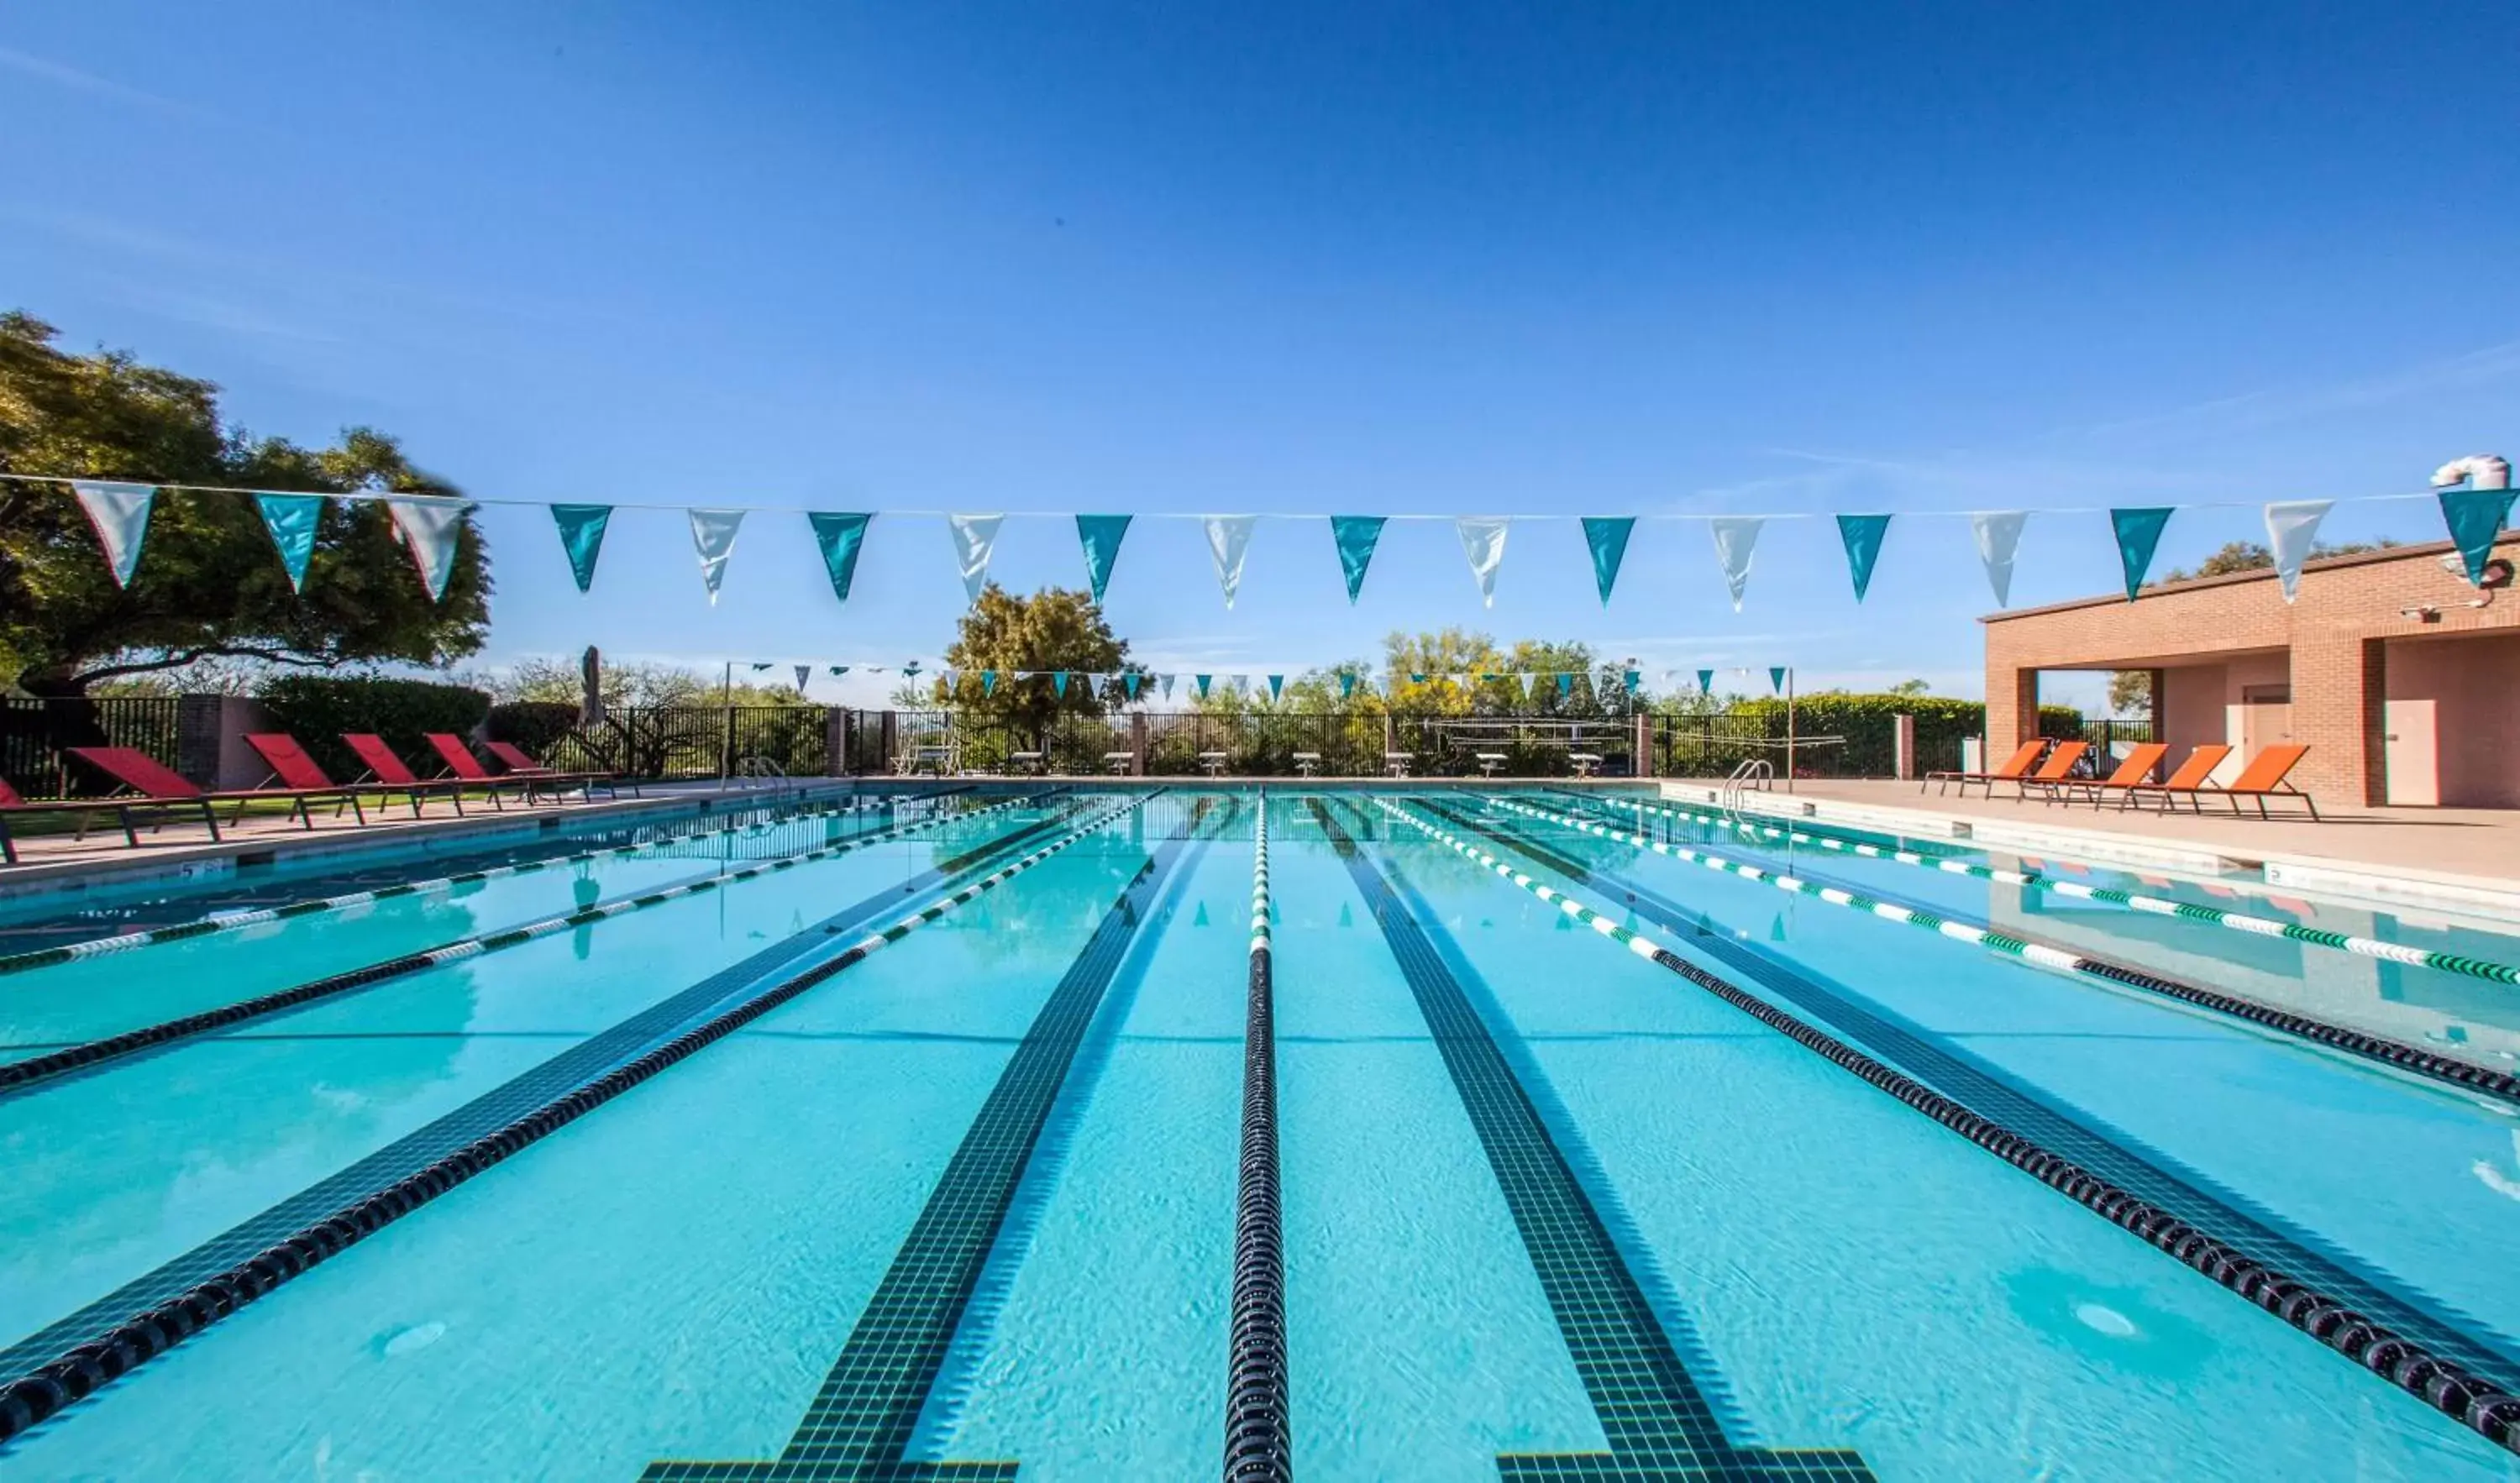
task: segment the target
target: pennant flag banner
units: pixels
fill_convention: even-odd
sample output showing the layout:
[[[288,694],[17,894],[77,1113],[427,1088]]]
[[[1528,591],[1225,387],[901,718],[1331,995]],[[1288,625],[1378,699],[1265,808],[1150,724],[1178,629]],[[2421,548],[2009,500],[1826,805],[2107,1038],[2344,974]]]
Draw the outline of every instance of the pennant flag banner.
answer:
[[[1625,687],[1631,695],[1637,694],[1641,686],[1642,673],[1639,669],[1630,668],[1624,672]]]
[[[1870,579],[1891,516],[1887,515],[1839,515],[1835,517],[1847,560],[1856,599],[1860,605],[1865,600]]]
[[[2317,529],[2332,507],[2333,501],[2270,502],[2265,508],[2265,519],[2284,600],[2288,604],[2295,601],[2302,567],[2315,544]]]
[[[1542,677],[1538,672],[1528,672],[1523,676],[1524,686],[1524,694],[1526,701],[1534,700],[1537,697]]]
[[[468,507],[460,500],[397,498],[386,501],[391,517],[433,602],[442,600],[451,574],[461,520]]]
[[[1341,671],[1338,676],[1340,684],[1340,694],[1343,700],[1353,696],[1356,684],[1356,676],[1350,671]]]
[[[1158,676],[1159,686],[1163,696],[1168,701],[1172,695],[1176,676],[1171,673],[1165,673]]]
[[[1131,671],[1122,676],[1126,699],[1133,704],[1138,699],[1144,677],[1139,672]]]
[[[1736,517],[1710,518],[1709,525],[1735,612],[1741,609],[1756,542],[1764,521],[1762,517]]]
[[[1330,519],[1334,541],[1344,573],[1347,593],[1352,607],[1357,603],[1365,576],[1387,518],[1378,517],[1332,516]]]
[[[851,666],[847,665],[832,665],[829,667],[831,675],[835,679],[843,676],[848,673]]]
[[[1502,562],[1508,525],[1505,518],[1462,517],[1455,520],[1457,532],[1482,597],[1483,606],[1492,607],[1497,573]]]
[[[1075,678],[1084,697],[1090,698],[1095,695],[1094,676],[1088,672],[1077,672]]]
[[[795,686],[800,696],[805,693],[811,673],[811,665],[799,664],[793,667]]]
[[[2007,607],[2015,553],[2027,517],[2027,512],[1978,512],[1970,516],[1975,543],[1999,607]]]
[[[283,561],[293,591],[300,591],[308,568],[324,506],[323,496],[266,492],[255,496],[264,522]]]
[[[865,514],[809,512],[808,517],[827,568],[829,579],[837,600],[845,604],[849,597],[855,566],[867,527],[873,517]]]
[[[1052,672],[1055,692],[1057,696],[1063,698],[1067,690],[1069,675],[1067,671],[1059,670]]]
[[[1712,669],[1700,669],[1696,671],[1701,694],[1711,696],[1711,683],[1714,672]]]
[[[2166,506],[2110,510],[2110,517],[2114,535],[2120,552],[2128,601],[2135,601],[2156,551],[2160,537],[2175,510]]]
[[[954,543],[958,563],[969,602],[974,604],[987,582],[987,571],[995,541],[1005,518],[1003,515],[948,515],[949,529]]]
[[[1781,694],[1783,689],[1787,670],[1783,667],[1771,667],[1769,672],[1772,680],[1772,693]]]
[[[582,595],[589,593],[612,507],[600,505],[555,504],[550,509],[578,589]]]
[[[71,481],[71,487],[104,549],[110,568],[118,588],[127,587],[140,557],[156,496],[156,486],[135,483]]]
[[[1273,701],[1280,698],[1282,688],[1283,678],[1282,674],[1269,674],[1267,680]]]
[[[1193,677],[1198,697],[1203,700],[1208,697],[1213,677],[1208,674],[1197,674]]]
[[[725,570],[745,511],[733,509],[693,509],[688,512],[695,546],[711,606],[716,606]]]
[[[993,669],[983,669],[980,674],[981,687],[984,697],[993,696],[999,673]]]
[[[1087,566],[1092,595],[1098,606],[1102,602],[1119,548],[1133,517],[1126,515],[1076,515],[1075,521]]]
[[[2480,586],[2495,538],[2507,519],[2516,496],[2509,488],[2440,490],[2438,497],[2448,532],[2463,558],[2467,577],[2472,586]]]
[[[1593,562],[1599,598],[1603,607],[1607,607],[1636,520],[1632,517],[1582,517],[1582,523]]]
[[[1257,519],[1250,516],[1216,516],[1205,517],[1203,522],[1216,575],[1227,609],[1233,608],[1242,572],[1246,551]]]
[[[1565,699],[1571,693],[1573,675],[1561,672],[1555,675],[1556,684],[1561,700]]]

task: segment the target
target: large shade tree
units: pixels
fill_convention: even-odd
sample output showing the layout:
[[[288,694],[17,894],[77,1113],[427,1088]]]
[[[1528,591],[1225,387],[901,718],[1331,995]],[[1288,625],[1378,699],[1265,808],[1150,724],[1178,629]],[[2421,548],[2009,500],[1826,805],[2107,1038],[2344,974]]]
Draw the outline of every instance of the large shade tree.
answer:
[[[435,666],[477,651],[486,637],[489,577],[483,541],[468,514],[444,600],[431,602],[382,505],[333,501],[324,513],[302,593],[294,592],[249,494],[162,491],[130,587],[118,588],[67,484],[0,480],[0,679],[37,696],[80,696],[100,681],[168,670],[213,657],[313,667],[393,659]],[[113,352],[65,353],[52,327],[22,313],[0,314],[0,472],[305,492],[385,491],[447,496],[459,491],[412,467],[393,438],[367,428],[350,428],[334,448],[307,449],[278,438],[256,438],[221,419],[215,385]]]
[[[960,621],[957,640],[946,652],[947,663],[962,675],[954,702],[968,717],[1010,726],[1025,736],[1042,736],[1058,715],[1103,716],[1122,701],[1114,686],[1093,690],[1071,679],[1061,695],[1049,673],[1091,674],[1145,673],[1127,660],[1128,644],[1116,637],[1088,592],[1049,587],[1027,598],[1011,595],[992,582]],[[994,670],[996,684],[984,693],[980,675]],[[1017,671],[1032,672],[1033,678],[1015,679]]]

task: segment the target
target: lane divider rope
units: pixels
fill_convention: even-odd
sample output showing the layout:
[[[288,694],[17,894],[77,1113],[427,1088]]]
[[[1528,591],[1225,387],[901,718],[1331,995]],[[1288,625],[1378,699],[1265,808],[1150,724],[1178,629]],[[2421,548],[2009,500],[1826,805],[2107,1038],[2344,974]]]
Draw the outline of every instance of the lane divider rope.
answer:
[[[12,1096],[52,1079],[208,1031],[224,1029],[353,990],[529,942],[552,934],[851,852],[923,829],[978,818],[1036,801],[1021,797],[951,815],[909,822],[798,853],[760,861],[749,866],[594,905],[561,916],[466,938],[245,1000],[0,1065],[0,1099]]]
[[[1255,831],[1239,1175],[1231,1307],[1230,1372],[1223,1477],[1227,1483],[1289,1483],[1291,1463],[1274,1017],[1274,991],[1266,788],[1260,791]]]
[[[266,922],[344,911],[394,898],[443,893],[462,885],[527,875],[597,860],[633,854],[664,844],[698,840],[741,831],[754,826],[748,822],[530,861],[519,862],[326,897],[305,899],[265,908],[240,908],[209,913],[198,921],[0,956],[0,976],[174,942],[233,931]],[[858,812],[878,806],[853,800],[842,804],[807,807],[783,816],[781,822]]]
[[[2406,1071],[2512,1102],[2520,1102],[2520,1076],[2439,1054],[2396,1040],[2111,962],[2018,938],[1983,926],[1757,867],[1577,818],[1491,796],[1485,800],[1495,807],[1620,843],[1638,846],[1794,894],[1814,897],[1884,920],[1915,927],[2044,966],[2155,994]]]
[[[1660,943],[1381,798],[1374,800],[1384,811],[1637,955],[1689,980],[1816,1053],[2385,1378],[2509,1452],[2520,1453],[2520,1397],[2437,1356],[2361,1314],[2184,1223],[2124,1190],[1694,965]]]
[[[1640,802],[1630,806],[1733,831],[1746,838],[1767,837],[1905,865],[2050,892],[2065,897],[2108,903],[2142,913],[2197,921],[2252,935],[2280,939],[2520,987],[2519,966],[2337,932],[2242,913],[2061,879],[2049,876],[1881,847],[1861,841],[1735,821],[1684,806]]]
[[[0,1387],[0,1442],[5,1442],[435,1198],[976,897],[1058,855],[1153,796],[1148,792],[1094,816],[1058,840],[849,946],[838,954],[757,994],[675,1038],[316,1222],[232,1267]]]

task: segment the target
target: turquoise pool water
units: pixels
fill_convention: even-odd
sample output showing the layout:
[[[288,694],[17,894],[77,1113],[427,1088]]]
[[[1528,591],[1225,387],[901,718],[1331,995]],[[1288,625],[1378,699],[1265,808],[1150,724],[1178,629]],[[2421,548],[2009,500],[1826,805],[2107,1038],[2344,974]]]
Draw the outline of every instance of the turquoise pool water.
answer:
[[[1226,1441],[1258,822],[1266,812],[1288,1470],[1302,1478],[2520,1479],[2520,1455],[1718,992],[1716,981],[2346,1306],[2490,1388],[2520,1392],[2520,1098],[1855,910],[1592,832],[1585,820],[2233,995],[2495,1073],[2520,1023],[2520,988],[1775,840],[1561,792],[1214,790],[1020,792],[678,828],[669,838],[510,875],[0,973],[0,1419],[85,1344],[511,1124],[532,1131],[343,1244],[0,1445],[9,1479],[1194,1478],[1219,1476]],[[443,857],[364,865],[357,879],[163,893],[83,919],[0,922],[0,941],[22,952],[490,864]],[[2335,930],[2520,963],[2520,945],[2482,924],[2406,925],[2345,903],[2298,902]],[[2229,907],[2215,891],[2082,869],[2075,877]]]

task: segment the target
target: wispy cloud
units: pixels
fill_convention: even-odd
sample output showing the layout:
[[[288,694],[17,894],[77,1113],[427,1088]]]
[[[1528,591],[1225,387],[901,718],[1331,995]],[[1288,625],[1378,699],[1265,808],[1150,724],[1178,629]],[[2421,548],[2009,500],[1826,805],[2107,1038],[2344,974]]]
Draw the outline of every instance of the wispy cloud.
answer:
[[[213,117],[217,115],[198,106],[137,88],[72,66],[7,47],[0,47],[0,68],[37,79],[65,89],[119,103],[197,117]]]

